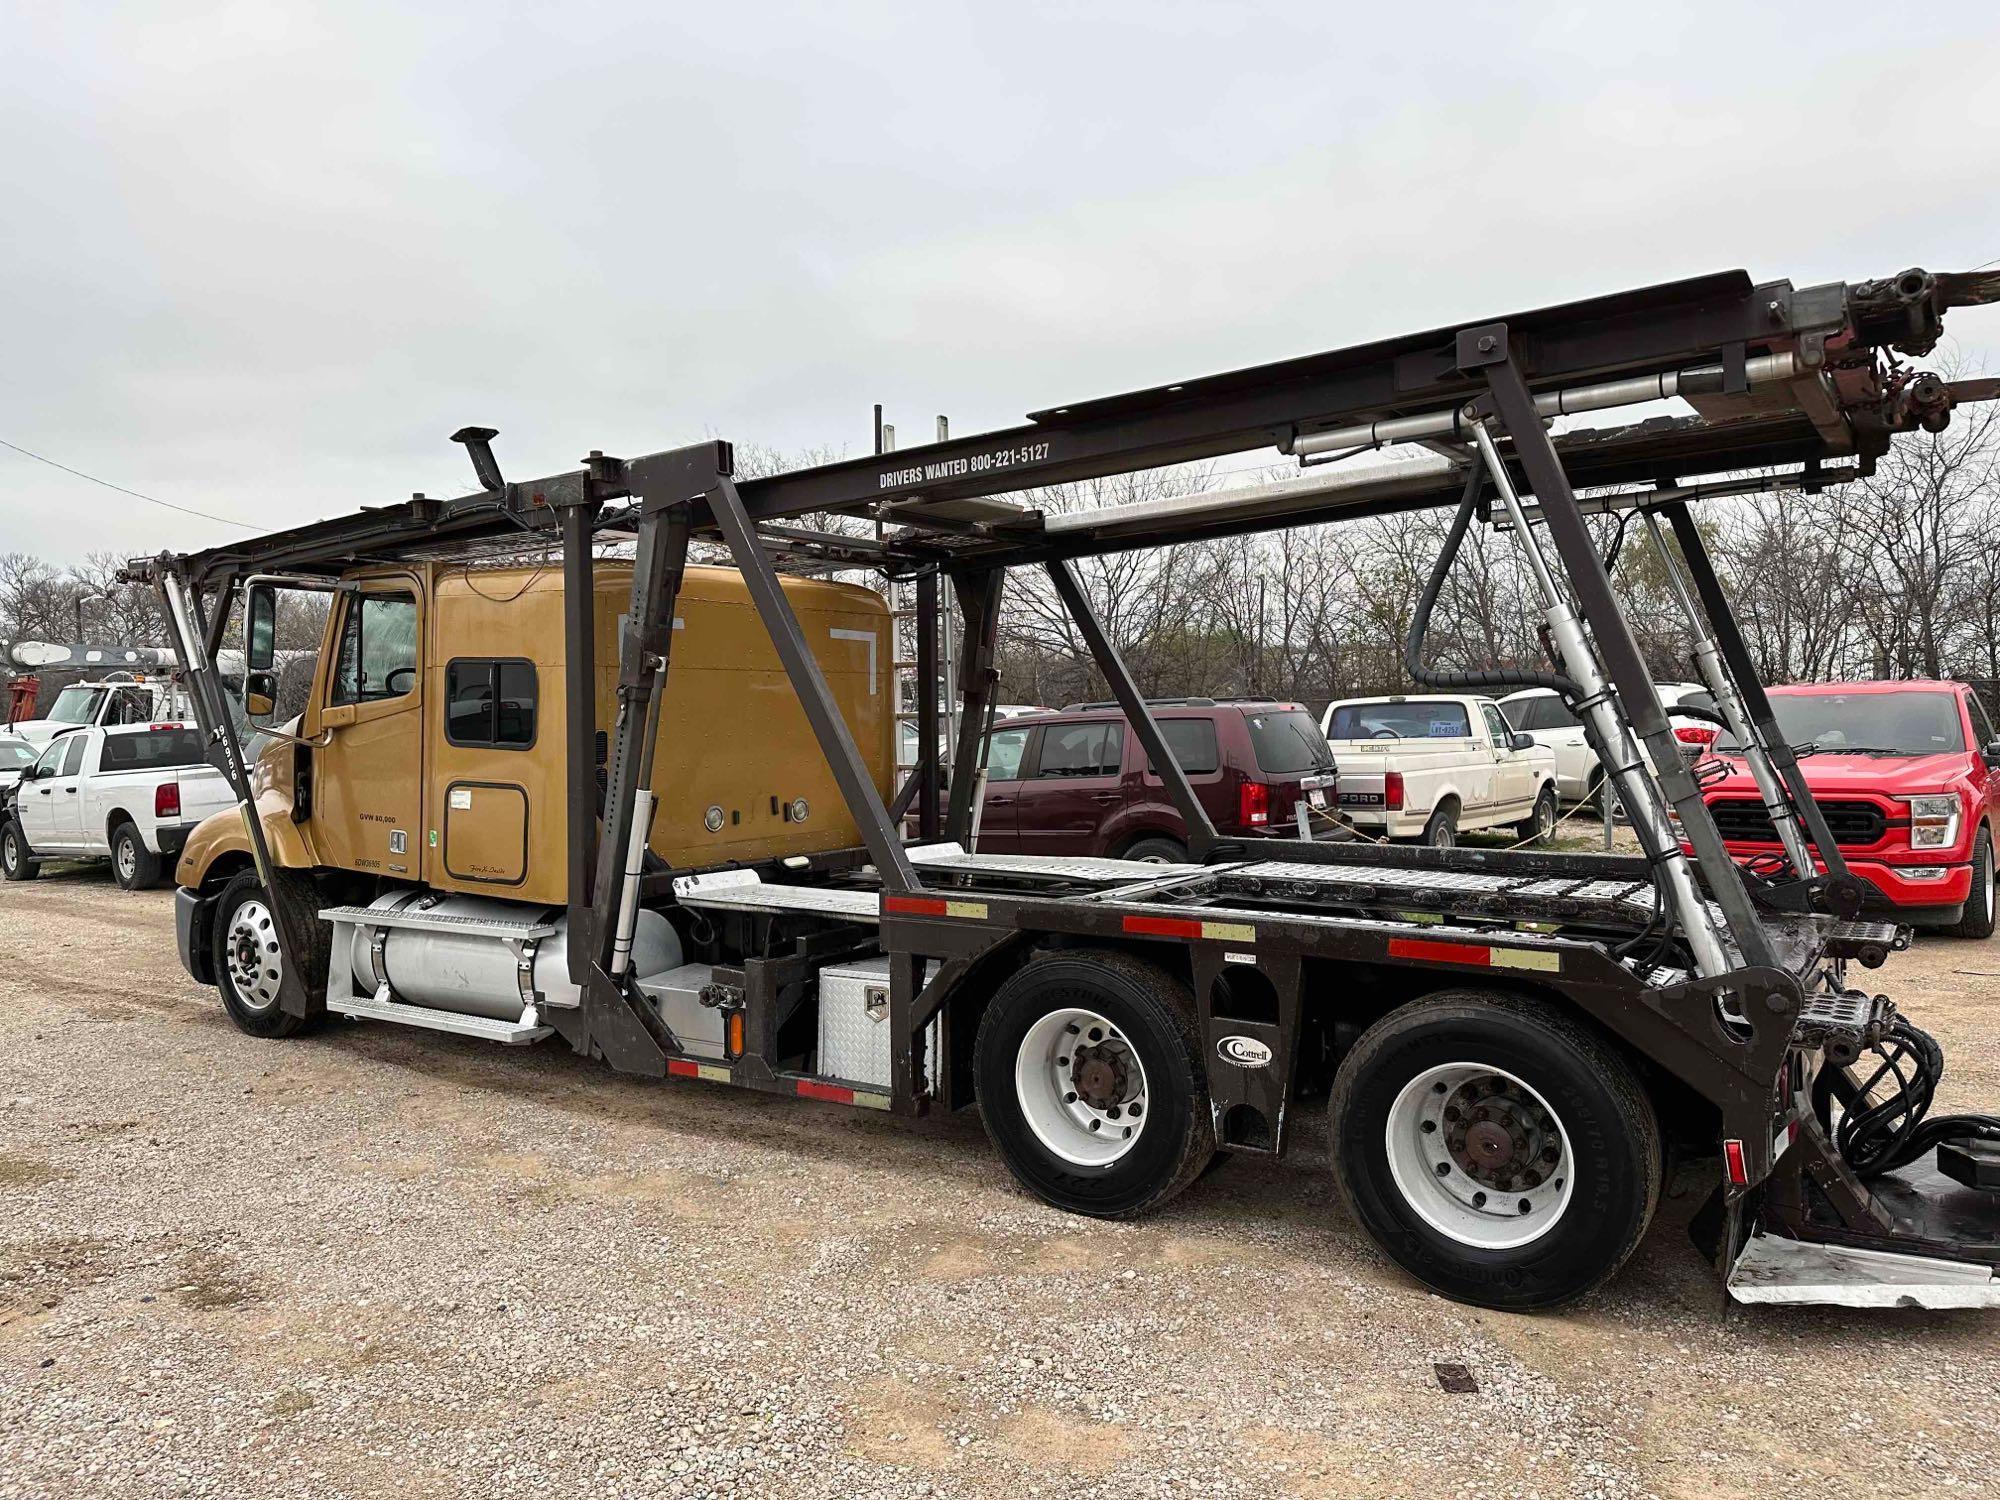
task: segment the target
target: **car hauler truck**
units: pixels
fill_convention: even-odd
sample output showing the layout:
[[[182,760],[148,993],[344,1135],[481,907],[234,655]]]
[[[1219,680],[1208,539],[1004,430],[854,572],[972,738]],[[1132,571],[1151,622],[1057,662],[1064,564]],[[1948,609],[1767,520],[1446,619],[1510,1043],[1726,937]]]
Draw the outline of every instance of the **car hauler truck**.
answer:
[[[1778,728],[1689,511],[1700,497],[1842,483],[1868,471],[1896,432],[1943,427],[1955,406],[2000,390],[1919,371],[1950,307],[2000,299],[2000,276],[1917,272],[1806,288],[1723,273],[1034,412],[1022,427],[739,482],[722,441],[507,482],[484,429],[463,429],[480,490],[373,509],[200,553],[134,561],[162,591],[215,759],[241,802],[192,838],[177,873],[181,956],[249,1033],[282,1038],[331,1012],[524,1044],[555,1038],[618,1069],[914,1114],[977,1103],[998,1153],[1026,1190],[1066,1211],[1135,1215],[1186,1189],[1217,1152],[1283,1154],[1303,1095],[1329,1090],[1334,1171],[1355,1217],[1391,1258],[1448,1296],[1516,1310],[1560,1305],[1610,1276],[1648,1227],[1670,1159],[1714,1174],[1698,1234],[1736,1299],[1959,1306],[2000,1302],[2000,1123],[1924,1117],[1943,1060],[1931,1039],[1858,981],[1909,941],[1906,929],[1858,920],[1860,894]],[[1457,509],[1407,645],[1411,675],[1441,693],[1553,687],[1585,722],[1645,850],[1640,858],[1220,838],[1070,568],[1079,556],[1438,505]],[[1190,831],[1182,864],[977,853],[970,848],[1003,584],[1014,567],[1043,568]],[[1638,510],[1680,590],[1693,655],[1743,746],[1785,854],[1750,872],[1729,859],[1626,622],[1589,516]],[[1448,673],[1424,661],[1427,617],[1471,524],[1505,529],[1541,593],[1550,668]],[[246,772],[213,663],[241,616],[249,706],[263,708],[276,592],[290,587],[332,594],[324,660],[307,710]],[[1107,509],[1043,515],[1018,498],[1034,486],[1272,447],[1300,458],[1299,478]],[[810,575],[865,568],[916,586],[920,763],[893,792],[885,615],[873,600]],[[942,585],[956,593],[962,714],[948,785],[937,749]],[[1679,396],[1694,414],[1551,435],[1549,418]],[[1394,464],[1319,463],[1396,442],[1424,450]],[[725,545],[736,571],[689,568],[690,539]],[[814,529],[826,513],[879,522],[865,538]],[[493,565],[528,550],[560,566]]]

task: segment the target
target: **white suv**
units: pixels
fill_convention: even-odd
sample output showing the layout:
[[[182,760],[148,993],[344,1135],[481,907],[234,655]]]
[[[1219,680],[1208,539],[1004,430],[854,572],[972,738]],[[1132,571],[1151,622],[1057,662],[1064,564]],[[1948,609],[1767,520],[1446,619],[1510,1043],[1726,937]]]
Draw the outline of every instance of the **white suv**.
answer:
[[[1602,767],[1587,742],[1581,722],[1554,690],[1534,687],[1500,699],[1500,708],[1514,728],[1555,751],[1558,792],[1567,803],[1594,800],[1603,779]],[[1664,682],[1656,685],[1685,760],[1694,760],[1707,752],[1719,731],[1707,721],[1672,711],[1682,704],[1714,712],[1714,699],[1703,685],[1690,682]]]

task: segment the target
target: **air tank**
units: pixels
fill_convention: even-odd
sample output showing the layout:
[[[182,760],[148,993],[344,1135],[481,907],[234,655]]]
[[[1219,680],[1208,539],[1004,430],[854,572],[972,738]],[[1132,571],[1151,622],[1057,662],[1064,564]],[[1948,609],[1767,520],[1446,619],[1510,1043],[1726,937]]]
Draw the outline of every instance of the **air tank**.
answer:
[[[549,923],[556,931],[537,940],[533,961],[533,987],[546,1005],[574,1007],[580,1003],[579,988],[569,981],[567,966],[567,915],[562,910],[475,896],[428,897],[407,890],[379,897],[369,909],[390,913],[416,907],[426,916],[464,922],[463,931],[395,928],[384,929],[383,966],[397,998],[409,1004],[508,1021],[519,1019],[524,1006],[514,946],[501,927]],[[634,938],[633,973],[640,978],[679,967],[684,962],[680,941],[669,921],[657,911],[641,910]],[[372,994],[379,988],[369,927],[356,924],[348,957],[357,993]]]

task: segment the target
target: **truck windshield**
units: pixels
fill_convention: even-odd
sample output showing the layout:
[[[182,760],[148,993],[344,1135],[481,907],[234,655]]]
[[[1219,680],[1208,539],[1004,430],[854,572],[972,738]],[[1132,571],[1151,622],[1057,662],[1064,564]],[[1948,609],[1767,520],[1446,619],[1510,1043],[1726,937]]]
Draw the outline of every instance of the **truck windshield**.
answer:
[[[1771,705],[1786,740],[1797,749],[1812,745],[1822,754],[1869,754],[1915,756],[1965,750],[1966,746],[1955,693],[1915,689],[1874,693],[1823,692],[1770,694]],[[1715,748],[1724,752],[1737,749],[1737,742],[1725,731]]]
[[[1333,769],[1334,758],[1331,748],[1309,715],[1300,709],[1246,714],[1254,756],[1260,769],[1268,775],[1288,775]]]
[[[1473,734],[1466,706],[1454,702],[1394,701],[1385,700],[1342,704],[1332,712],[1330,739],[1465,738]]]
[[[97,709],[105,693],[105,689],[73,685],[60,690],[45,716],[51,721],[72,724],[88,724],[94,721]]]

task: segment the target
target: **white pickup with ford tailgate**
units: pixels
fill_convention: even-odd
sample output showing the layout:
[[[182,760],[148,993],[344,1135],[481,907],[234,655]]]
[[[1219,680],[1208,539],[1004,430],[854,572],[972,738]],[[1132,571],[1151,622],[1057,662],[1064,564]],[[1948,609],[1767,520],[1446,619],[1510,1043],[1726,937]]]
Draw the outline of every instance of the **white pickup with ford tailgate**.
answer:
[[[178,723],[74,729],[54,739],[21,778],[0,833],[0,872],[9,880],[33,879],[43,858],[67,860],[110,859],[119,886],[135,890],[156,884],[195,826],[211,814],[236,805],[227,781],[204,761],[200,731]]]
[[[1493,699],[1473,696],[1425,695],[1342,700],[1329,705],[1321,723],[1340,768],[1340,806],[1361,832],[1450,848],[1460,832],[1511,827],[1525,839],[1547,840],[1558,821],[1555,753],[1510,727]]]

